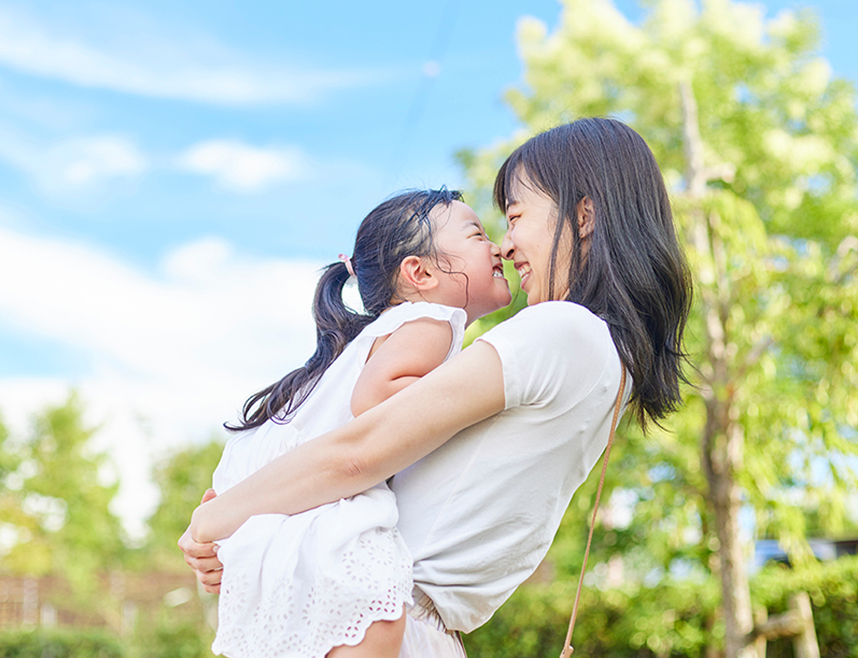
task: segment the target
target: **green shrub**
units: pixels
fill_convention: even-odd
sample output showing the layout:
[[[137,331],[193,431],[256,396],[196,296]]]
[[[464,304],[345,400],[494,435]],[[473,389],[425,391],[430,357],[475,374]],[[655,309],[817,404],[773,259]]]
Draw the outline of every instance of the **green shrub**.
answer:
[[[140,658],[209,658],[213,657],[210,648],[213,639],[206,634],[201,634],[199,626],[193,624],[181,623],[173,624],[159,625],[152,634],[138,640],[139,647],[134,655]]]
[[[213,654],[210,649],[215,634],[202,618],[179,610],[162,608],[150,619],[138,624],[137,632],[129,647],[129,658],[212,658]]]
[[[702,631],[713,616],[716,600],[712,588],[698,583],[665,582],[654,588],[632,587],[625,589],[598,590],[588,589],[582,593],[573,641],[576,654],[603,656],[607,658],[644,658],[656,655],[699,656],[710,635]],[[470,657],[515,658],[560,655],[574,601],[575,583],[554,583],[550,585],[534,585],[522,587],[495,615],[489,623],[466,637],[466,646]]]
[[[621,589],[602,590],[588,588],[583,591],[573,641],[576,655],[597,655],[609,658],[648,658],[653,656],[690,657],[699,658],[708,646],[722,647],[724,631],[719,615],[720,587],[713,577],[707,580],[678,580],[667,578],[654,587],[628,585]],[[858,557],[850,557],[793,570],[780,566],[769,566],[752,579],[752,598],[755,606],[765,605],[771,616],[785,610],[791,593],[807,590],[811,599],[816,630],[822,658],[858,658]],[[487,624],[464,638],[470,658],[524,658],[559,655],[574,601],[575,583],[555,583],[548,585],[529,585],[521,587]],[[782,639],[769,643],[769,656],[793,656],[789,640]]]
[[[821,658],[858,658],[858,556],[848,556],[829,563],[816,564],[802,570],[792,570],[781,565],[770,567],[762,572],[754,579],[753,590],[755,604],[764,605],[772,615],[785,610],[790,596],[793,592],[806,591],[810,596]],[[785,656],[792,656],[786,639],[770,643],[772,653]]]
[[[40,630],[12,631],[0,633],[0,655],[4,658],[124,658],[125,653],[119,640],[115,637],[100,631],[86,630]]]

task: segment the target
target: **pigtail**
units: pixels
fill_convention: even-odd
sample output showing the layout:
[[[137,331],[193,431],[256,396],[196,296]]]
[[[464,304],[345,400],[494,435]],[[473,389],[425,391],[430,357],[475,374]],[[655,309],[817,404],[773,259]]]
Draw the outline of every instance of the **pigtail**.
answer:
[[[374,317],[357,313],[347,307],[343,299],[343,289],[350,276],[345,263],[341,261],[327,266],[317,286],[314,298],[313,315],[316,323],[317,349],[304,366],[291,372],[280,380],[251,396],[243,406],[241,422],[237,425],[225,424],[226,428],[233,431],[247,430],[260,426],[270,419],[284,423],[307,398],[331,363]]]
[[[343,297],[343,289],[350,276],[347,263],[340,261],[326,267],[317,287],[314,299],[313,314],[317,329],[317,351],[307,363],[324,363],[324,371],[343,350],[375,316],[356,313],[345,304]]]

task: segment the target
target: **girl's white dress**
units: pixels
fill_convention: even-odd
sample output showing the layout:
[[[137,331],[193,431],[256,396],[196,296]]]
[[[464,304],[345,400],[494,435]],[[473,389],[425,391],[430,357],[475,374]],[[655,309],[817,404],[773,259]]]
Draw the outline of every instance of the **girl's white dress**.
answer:
[[[363,493],[295,515],[266,514],[252,517],[229,538],[221,541],[218,556],[224,567],[219,603],[217,636],[211,650],[235,658],[254,656],[324,657],[334,646],[359,644],[371,622],[399,619],[405,603],[411,603],[412,579],[412,558],[397,529],[398,512],[394,495],[384,482]],[[454,336],[447,358],[461,350],[466,318],[462,309],[423,302],[405,302],[388,310],[366,327],[328,368],[308,398],[286,424],[269,421],[258,428],[235,435],[228,442],[212,480],[218,495],[284,452],[352,420],[350,404],[354,387],[375,339],[391,333],[408,322],[425,317],[450,322]]]

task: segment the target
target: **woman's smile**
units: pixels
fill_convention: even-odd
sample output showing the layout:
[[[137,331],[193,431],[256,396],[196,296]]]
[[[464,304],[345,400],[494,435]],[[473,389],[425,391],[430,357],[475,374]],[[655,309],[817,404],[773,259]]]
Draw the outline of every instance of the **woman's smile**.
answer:
[[[556,269],[553,287],[550,276],[550,265],[558,214],[556,205],[550,197],[536,189],[526,176],[522,175],[506,208],[508,227],[501,246],[502,257],[512,261],[521,279],[520,287],[528,295],[528,306],[552,299],[564,299],[568,291],[567,272],[561,265]],[[556,263],[568,263],[571,258],[571,234],[565,226],[556,257]]]
[[[529,264],[525,263],[514,263],[514,266],[520,277],[520,284],[521,288],[527,292],[526,287],[526,283],[529,278],[531,271]]]

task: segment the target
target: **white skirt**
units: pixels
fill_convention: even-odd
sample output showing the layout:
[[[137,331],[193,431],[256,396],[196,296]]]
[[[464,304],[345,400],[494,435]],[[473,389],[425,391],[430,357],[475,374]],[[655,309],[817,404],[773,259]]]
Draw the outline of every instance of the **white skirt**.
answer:
[[[251,517],[233,536],[221,542],[218,556],[224,566],[218,615],[220,620],[212,651],[234,658],[253,658],[257,656],[282,656],[292,658],[323,658],[334,646],[359,644],[369,626],[375,621],[400,619],[404,604],[411,604],[411,557],[395,526],[398,516],[393,493],[382,484],[364,493],[291,516],[270,514]]]
[[[448,631],[436,610],[432,601],[426,594],[415,588],[413,594],[414,604],[406,606],[406,625],[401,652],[399,658],[467,658],[460,634],[453,631]]]

